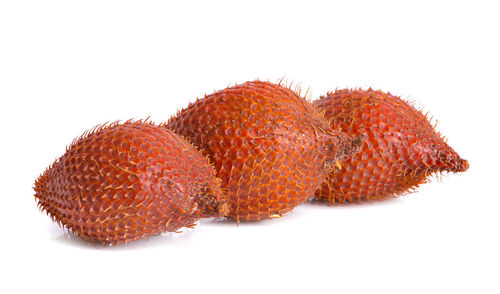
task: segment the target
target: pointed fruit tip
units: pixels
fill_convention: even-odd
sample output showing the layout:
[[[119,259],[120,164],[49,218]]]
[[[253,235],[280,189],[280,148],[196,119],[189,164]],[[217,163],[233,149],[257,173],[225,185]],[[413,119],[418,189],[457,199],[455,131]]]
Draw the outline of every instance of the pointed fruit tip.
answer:
[[[351,154],[349,155],[354,155],[358,153],[361,149],[361,147],[365,139],[365,135],[364,134],[360,134],[358,137],[354,138],[351,142]]]
[[[353,138],[343,133],[338,134],[331,134],[328,140],[327,147],[327,152],[326,163],[328,167],[340,169],[341,163],[360,152],[362,144],[363,144],[365,137],[363,134]]]
[[[459,159],[458,163],[454,171],[457,172],[464,172],[468,170],[469,168],[469,164],[467,160],[463,159]]]
[[[223,201],[217,204],[216,210],[217,216],[227,216],[230,212],[231,207],[229,203],[225,201]]]
[[[197,195],[198,199],[197,200],[199,207],[200,212],[206,217],[219,217],[226,216],[230,213],[231,207],[229,201],[225,196],[225,195],[215,192],[211,188],[206,188],[201,194]]]

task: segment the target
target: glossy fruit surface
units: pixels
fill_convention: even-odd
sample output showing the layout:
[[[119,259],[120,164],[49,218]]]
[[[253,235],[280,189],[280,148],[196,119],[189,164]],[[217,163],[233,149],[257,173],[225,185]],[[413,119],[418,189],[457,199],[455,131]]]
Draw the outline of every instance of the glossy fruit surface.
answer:
[[[227,212],[228,206],[220,187],[220,180],[216,179],[214,170],[206,158],[184,139],[163,127],[139,121],[129,121],[122,124],[103,125],[74,140],[64,155],[54,162],[35,182],[35,197],[39,205],[52,219],[85,239],[108,244],[116,244],[126,242],[169,231],[175,231],[184,226],[190,225],[201,217],[220,216]]]
[[[430,123],[426,116],[409,104],[398,97],[380,91],[370,90],[339,90],[322,97],[313,103],[325,112],[325,116],[331,123],[332,128],[340,130],[352,136],[363,134],[365,139],[358,154],[343,163],[341,169],[330,174],[329,178],[315,194],[320,198],[339,203],[373,199],[382,199],[399,195],[408,192],[426,182],[429,176],[436,173],[449,172],[462,172],[468,169],[468,162],[460,157],[446,142]]]
[[[186,137],[206,155],[214,165],[218,176],[222,179],[222,186],[230,196],[231,210],[228,216],[239,221],[257,220],[278,217],[288,212],[312,196],[334,164],[357,152],[361,140],[353,140],[347,135],[330,129],[320,112],[298,94],[283,86],[267,82],[255,81],[228,88],[207,96],[191,104],[168,122],[167,127]]]

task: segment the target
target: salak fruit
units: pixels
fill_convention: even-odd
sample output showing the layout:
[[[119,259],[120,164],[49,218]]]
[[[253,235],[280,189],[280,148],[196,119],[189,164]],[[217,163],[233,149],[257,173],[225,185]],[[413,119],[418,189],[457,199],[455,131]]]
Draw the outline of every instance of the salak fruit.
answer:
[[[443,137],[433,127],[426,116],[407,102],[391,94],[371,89],[367,90],[339,90],[322,97],[314,102],[315,106],[324,111],[326,119],[330,121],[332,128],[340,130],[352,136],[364,135],[365,140],[358,154],[341,164],[341,169],[333,172],[329,175],[328,179],[316,193],[317,197],[338,203],[394,197],[413,190],[421,184],[426,182],[431,174],[446,172],[465,172],[468,168],[468,162],[460,157],[445,141]]]
[[[85,239],[111,245],[135,240],[167,231],[176,231],[182,227],[191,225],[200,218],[225,215],[229,207],[213,168],[201,153],[180,136],[167,129],[148,122],[136,121],[129,121],[122,124],[116,123],[100,126],[74,140],[64,155],[54,162],[35,182],[35,197],[40,208],[44,211],[55,221]]]
[[[357,152],[362,139],[358,138],[354,139],[330,128],[319,111],[297,93],[286,87],[268,82],[253,81],[216,92],[192,103],[168,121],[167,127],[186,138],[206,155],[215,166],[217,176],[222,179],[222,188],[228,191],[231,207],[228,217],[241,221],[253,221],[281,216],[313,196],[328,173],[336,164]]]

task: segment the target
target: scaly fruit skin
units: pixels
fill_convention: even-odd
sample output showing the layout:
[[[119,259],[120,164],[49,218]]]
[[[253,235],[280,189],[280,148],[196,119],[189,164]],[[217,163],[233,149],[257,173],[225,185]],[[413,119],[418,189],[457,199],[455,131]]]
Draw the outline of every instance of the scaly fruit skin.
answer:
[[[38,204],[52,219],[85,239],[107,244],[116,244],[135,240],[167,231],[175,231],[184,226],[190,225],[201,217],[220,216],[227,213],[228,205],[220,188],[220,181],[215,176],[214,170],[206,158],[184,139],[164,127],[140,121],[129,121],[122,124],[103,125],[75,140],[63,155],[36,180],[34,190]]]
[[[256,221],[280,216],[312,197],[336,161],[342,160],[359,150],[360,140],[353,140],[348,136],[330,129],[323,117],[311,104],[288,88],[267,82],[255,81],[249,82],[219,91],[195,102],[169,120],[166,126],[187,138],[208,156],[214,165],[218,176],[222,179],[222,186],[230,196],[231,210],[228,216],[238,221]]]
[[[425,115],[406,102],[391,94],[370,90],[339,90],[322,97],[313,103],[325,112],[325,116],[331,123],[332,128],[341,130],[346,133],[353,136],[364,134],[365,140],[359,153],[343,163],[340,171],[336,171],[330,174],[328,179],[316,193],[316,197],[339,203],[393,197],[412,190],[427,181],[428,176],[435,173],[448,172],[462,172],[468,169],[468,162],[460,157],[450,146],[446,144],[443,138],[430,123]]]

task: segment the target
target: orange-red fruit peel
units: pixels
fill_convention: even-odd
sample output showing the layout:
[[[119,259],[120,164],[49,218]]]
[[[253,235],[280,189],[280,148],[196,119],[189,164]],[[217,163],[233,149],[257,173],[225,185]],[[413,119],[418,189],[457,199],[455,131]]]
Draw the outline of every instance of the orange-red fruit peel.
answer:
[[[184,136],[208,156],[215,167],[217,175],[222,179],[222,187],[229,193],[231,208],[229,217],[241,221],[253,221],[281,216],[314,195],[332,167],[352,154],[358,151],[361,140],[358,138],[354,140],[342,133],[331,129],[320,112],[298,94],[286,87],[268,82],[252,81],[219,91],[200,99],[181,111],[167,123],[167,127]]]
[[[396,196],[411,191],[426,181],[430,175],[445,172],[462,172],[467,170],[469,166],[467,161],[463,159],[446,143],[444,139],[431,124],[426,116],[407,102],[391,94],[373,90],[349,90],[345,89],[329,93],[314,102],[315,106],[324,111],[326,117],[330,122],[332,128],[340,130],[352,136],[363,135],[365,139],[360,152],[342,164],[342,168],[331,173],[328,179],[316,193],[316,197],[339,203],[373,199],[383,199]]]
[[[67,149],[66,153],[52,164],[35,182],[35,197],[40,208],[44,211],[55,221],[85,239],[107,244],[116,244],[135,240],[167,231],[175,231],[182,227],[191,225],[201,217],[221,216],[227,213],[228,205],[220,188],[220,181],[215,177],[215,173],[207,158],[180,136],[165,128],[141,121],[129,121],[122,124],[103,125],[85,134],[73,142]]]

